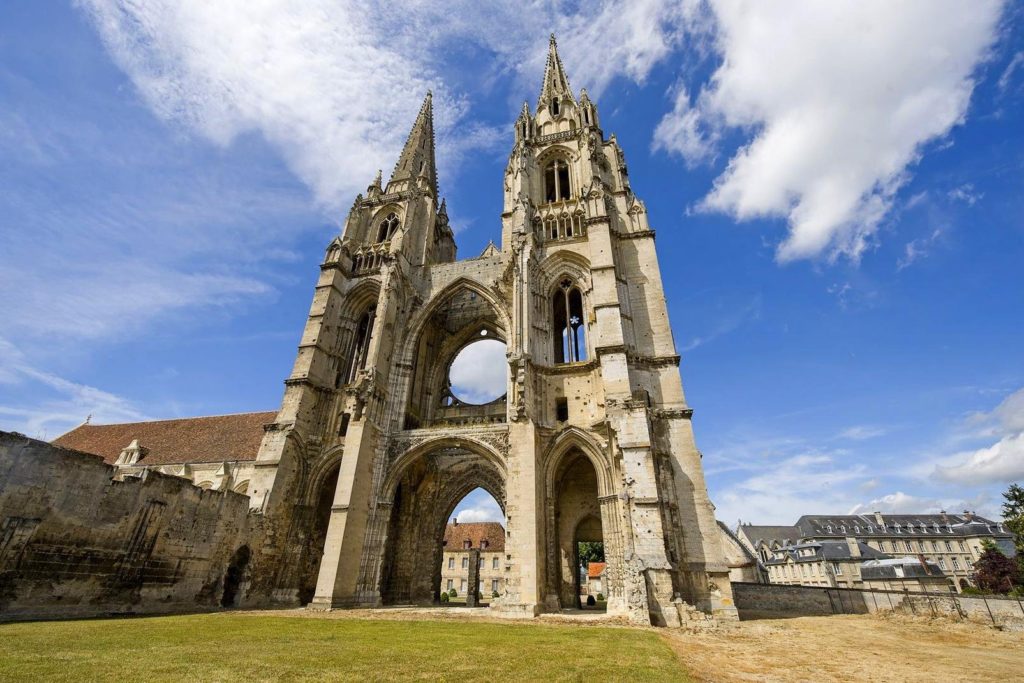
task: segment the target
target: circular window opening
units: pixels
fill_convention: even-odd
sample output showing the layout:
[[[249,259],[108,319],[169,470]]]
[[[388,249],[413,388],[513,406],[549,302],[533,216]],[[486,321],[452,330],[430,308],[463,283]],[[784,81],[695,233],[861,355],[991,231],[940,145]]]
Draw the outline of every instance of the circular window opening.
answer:
[[[461,401],[468,404],[483,404],[492,402],[506,394],[507,373],[506,344],[493,339],[482,339],[464,347],[458,354],[450,366],[449,373],[452,394]]]

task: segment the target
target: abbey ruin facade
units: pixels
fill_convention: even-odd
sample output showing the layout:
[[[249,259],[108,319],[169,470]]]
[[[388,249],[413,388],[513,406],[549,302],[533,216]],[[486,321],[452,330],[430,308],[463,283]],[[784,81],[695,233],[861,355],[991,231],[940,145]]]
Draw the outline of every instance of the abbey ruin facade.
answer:
[[[490,492],[506,514],[499,594],[490,609],[524,618],[577,605],[579,592],[578,543],[603,541],[607,566],[604,578],[608,612],[638,623],[677,624],[695,611],[735,619],[727,565],[681,383],[652,230],[644,204],[632,190],[622,148],[602,131],[598,109],[584,90],[574,95],[552,39],[536,109],[523,105],[504,177],[500,249],[492,244],[476,258],[458,260],[444,200],[438,196],[432,102],[428,94],[387,184],[379,176],[353,204],[340,236],[329,243],[292,373],[279,412],[118,425],[83,425],[49,445],[6,435],[0,449],[0,567],[0,602],[30,613],[47,600],[59,575],[65,606],[76,600],[82,610],[108,608],[113,595],[130,610],[160,600],[167,610],[190,599],[201,605],[307,605],[312,609],[436,603],[441,590],[444,527],[458,502],[477,487]],[[491,403],[472,405],[453,394],[450,367],[459,351],[482,339],[500,341],[506,348],[506,392]],[[89,489],[103,505],[75,501],[73,491]],[[182,476],[206,491],[179,493]],[[54,477],[64,456],[79,464]],[[230,522],[217,521],[217,510],[231,510]],[[66,608],[47,602],[50,615]],[[97,567],[95,576],[72,568]]]
[[[308,320],[280,412],[263,439],[248,492],[252,506],[302,541],[308,555],[275,588],[287,599],[309,593],[314,608],[433,602],[440,589],[441,537],[455,504],[479,486],[494,495],[506,514],[505,590],[493,609],[529,615],[577,604],[576,542],[603,540],[608,564],[608,611],[637,621],[676,622],[674,599],[723,616],[734,615],[726,566],[684,395],[651,228],[644,204],[631,189],[623,149],[601,131],[598,108],[584,90],[574,95],[552,39],[535,113],[526,103],[514,127],[514,142],[504,177],[501,248],[490,247],[478,257],[459,261],[444,202],[438,197],[431,98],[428,94],[387,185],[378,179],[354,202],[341,235],[328,246]],[[448,370],[458,351],[483,336],[507,345],[507,394],[488,405],[467,405],[451,394]]]

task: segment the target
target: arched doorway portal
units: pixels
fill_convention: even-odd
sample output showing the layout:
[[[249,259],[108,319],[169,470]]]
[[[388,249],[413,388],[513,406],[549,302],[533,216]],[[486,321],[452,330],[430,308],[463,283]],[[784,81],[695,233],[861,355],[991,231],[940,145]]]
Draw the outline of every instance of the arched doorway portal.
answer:
[[[301,570],[299,589],[299,599],[302,604],[308,604],[314,597],[320,566],[322,560],[333,503],[336,491],[340,467],[340,461],[330,466],[320,479],[318,488],[315,483],[314,502],[305,555],[306,560]]]
[[[585,597],[581,599],[581,589],[585,589],[586,576],[580,552],[581,544],[604,544],[604,534],[601,518],[597,472],[588,458],[577,449],[566,454],[555,473],[554,502],[555,565],[554,588],[560,608],[577,607],[585,603]]]
[[[395,478],[381,575],[380,592],[383,604],[434,604],[440,601],[445,527],[457,504],[474,489],[481,488],[491,494],[504,513],[505,481],[503,467],[496,462],[493,455],[479,447],[447,445],[410,457]]]

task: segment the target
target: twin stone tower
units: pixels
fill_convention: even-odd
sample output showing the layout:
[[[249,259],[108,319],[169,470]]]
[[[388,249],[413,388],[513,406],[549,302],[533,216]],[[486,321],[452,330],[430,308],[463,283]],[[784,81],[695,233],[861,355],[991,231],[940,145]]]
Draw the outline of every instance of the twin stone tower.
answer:
[[[579,592],[578,543],[603,541],[607,564],[607,610],[639,623],[676,625],[693,607],[722,618],[735,618],[726,564],[681,383],[654,241],[644,204],[632,191],[622,148],[602,131],[597,107],[584,90],[574,96],[552,38],[535,114],[526,103],[515,124],[515,140],[504,176],[501,250],[491,245],[478,257],[459,261],[444,202],[438,196],[431,96],[427,96],[389,181],[383,186],[380,177],[354,203],[340,236],[329,243],[299,349],[276,421],[267,425],[249,492],[252,507],[266,519],[267,553],[278,557],[271,583],[277,598],[321,608],[434,603],[440,594],[443,528],[459,501],[478,486],[491,493],[506,515],[504,591],[491,608],[525,617],[576,606]],[[506,394],[489,404],[468,405],[452,393],[449,369],[459,351],[484,338],[506,344]]]

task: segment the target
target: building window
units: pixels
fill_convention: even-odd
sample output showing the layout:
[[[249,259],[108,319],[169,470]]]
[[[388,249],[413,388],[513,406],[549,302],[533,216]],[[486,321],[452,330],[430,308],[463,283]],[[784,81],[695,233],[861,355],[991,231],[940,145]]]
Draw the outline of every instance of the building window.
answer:
[[[943,558],[939,558],[938,564],[941,570],[946,570],[946,566],[945,559]]]
[[[464,569],[468,569],[469,565],[469,558],[467,557],[463,557],[462,560],[462,568]]]
[[[492,579],[491,583],[491,587],[492,593],[497,593],[498,591],[499,580],[497,579]]]
[[[958,541],[959,547],[961,552],[967,552],[967,548],[964,542],[962,541]]]
[[[555,159],[547,164],[545,168],[545,198],[546,202],[564,201],[571,198],[571,187],[569,177],[569,170],[567,162],[561,159]]]
[[[453,584],[453,579],[448,579],[446,584],[449,591],[454,587]]]
[[[913,551],[913,547],[912,543],[909,540],[905,542],[905,547],[907,551]]]
[[[460,584],[460,589],[462,594],[465,595],[467,586],[467,580],[465,579],[461,579]]]
[[[478,564],[478,568],[482,569],[484,566],[484,558],[480,556]]]
[[[842,573],[842,568],[840,564],[836,562],[832,563],[833,572],[835,576],[842,576],[843,572]]]
[[[559,364],[583,361],[587,359],[582,296],[580,289],[570,280],[565,279],[553,295],[553,326],[555,363]]]
[[[448,569],[454,569],[454,557],[449,557],[448,560]]]
[[[954,557],[953,559],[952,557],[952,563],[954,570],[960,570],[961,568],[958,558]]]
[[[375,316],[375,306],[369,308],[360,319],[357,328],[356,340],[351,357],[351,361],[347,375],[347,383],[353,382],[358,371],[365,367],[370,346]]]
[[[397,230],[399,226],[399,221],[396,213],[391,212],[379,223],[377,238],[378,243],[389,241]]]
[[[492,560],[492,569],[496,570],[499,569],[499,559],[496,555]]]
[[[556,399],[556,421],[563,422],[567,422],[569,417],[568,410],[568,405],[567,398],[561,397]]]

